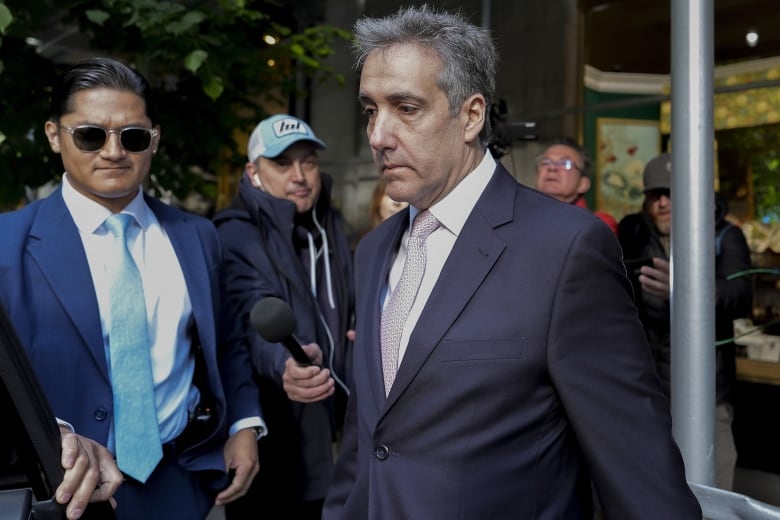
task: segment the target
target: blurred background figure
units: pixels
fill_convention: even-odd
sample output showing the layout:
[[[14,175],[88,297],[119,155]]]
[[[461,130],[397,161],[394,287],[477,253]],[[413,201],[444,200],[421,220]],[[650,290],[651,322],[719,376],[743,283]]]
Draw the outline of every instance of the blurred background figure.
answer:
[[[535,161],[537,176],[536,189],[563,202],[587,209],[585,194],[591,189],[591,162],[583,147],[571,138],[565,137],[559,137],[550,142],[547,148]],[[593,213],[602,220],[617,234],[617,221],[608,213],[597,211]]]
[[[382,178],[378,178],[373,192],[370,210],[372,229],[391,216],[408,206],[408,202],[398,202],[392,199],[386,192],[386,184]]]
[[[671,360],[670,257],[672,221],[671,154],[663,154],[646,163],[643,177],[645,198],[641,212],[624,216],[619,225],[619,238],[623,251],[627,272],[634,288],[635,302],[649,343],[656,368],[667,397],[671,395]],[[737,454],[732,428],[734,414],[733,394],[736,383],[736,368],[733,320],[748,316],[751,310],[753,293],[751,280],[745,276],[729,279],[731,275],[751,268],[750,252],[745,237],[740,228],[727,221],[728,206],[724,198],[716,194],[715,229],[715,256],[716,366],[715,485],[721,489],[732,490]]]

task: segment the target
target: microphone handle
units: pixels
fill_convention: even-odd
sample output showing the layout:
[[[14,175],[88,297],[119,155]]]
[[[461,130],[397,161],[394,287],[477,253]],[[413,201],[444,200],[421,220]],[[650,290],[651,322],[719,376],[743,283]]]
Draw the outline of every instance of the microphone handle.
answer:
[[[312,363],[302,348],[300,343],[295,336],[292,334],[282,339],[281,341],[296,362],[301,365],[305,366],[312,365]]]

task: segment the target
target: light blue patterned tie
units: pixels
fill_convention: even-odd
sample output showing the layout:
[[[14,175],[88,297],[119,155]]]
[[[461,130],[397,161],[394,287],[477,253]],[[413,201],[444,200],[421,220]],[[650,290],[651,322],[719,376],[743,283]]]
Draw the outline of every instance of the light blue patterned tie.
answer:
[[[114,405],[114,424],[116,455],[119,468],[127,475],[141,482],[145,482],[162,457],[162,452],[154,394],[145,302],[141,277],[126,243],[126,231],[135,218],[128,214],[114,214],[105,221],[105,226],[114,235],[115,240],[109,265],[110,286],[111,324],[109,335],[109,353]]]

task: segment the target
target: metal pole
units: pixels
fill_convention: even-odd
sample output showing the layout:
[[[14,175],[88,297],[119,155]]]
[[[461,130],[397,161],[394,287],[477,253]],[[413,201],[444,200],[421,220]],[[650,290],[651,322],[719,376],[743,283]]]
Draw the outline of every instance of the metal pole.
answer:
[[[671,297],[672,397],[673,433],[685,459],[687,479],[692,483],[712,485],[714,481],[715,348],[714,301],[714,210],[713,145],[714,137],[713,114],[713,0],[671,0],[672,165],[672,293]]]

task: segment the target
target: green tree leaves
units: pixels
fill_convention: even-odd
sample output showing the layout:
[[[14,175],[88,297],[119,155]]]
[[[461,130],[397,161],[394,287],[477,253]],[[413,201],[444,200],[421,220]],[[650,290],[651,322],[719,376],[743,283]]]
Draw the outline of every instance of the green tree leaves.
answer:
[[[61,160],[49,151],[42,129],[47,114],[48,89],[63,67],[59,60],[68,59],[56,50],[59,40],[48,31],[52,23],[64,34],[70,30],[89,42],[69,59],[80,59],[85,54],[112,56],[140,70],[157,90],[162,132],[161,146],[153,162],[151,187],[160,194],[170,193],[180,201],[194,193],[213,198],[219,171],[240,171],[245,161],[243,150],[247,133],[266,115],[265,106],[284,106],[289,99],[303,100],[308,94],[303,76],[315,81],[344,81],[327,62],[337,44],[343,44],[351,35],[346,31],[297,17],[295,1],[216,0],[172,1],[146,0],[27,0],[14,9],[13,18],[0,0],[0,34],[4,30],[0,59],[5,61],[6,73],[0,73],[0,137],[0,180],[0,209],[13,204],[24,194],[24,185],[37,186],[62,174]],[[36,48],[24,43],[28,36],[49,38]]]
[[[0,3],[0,34],[5,34],[6,29],[10,25],[13,20],[13,17],[10,11],[4,3]]]

